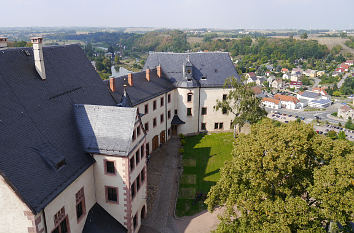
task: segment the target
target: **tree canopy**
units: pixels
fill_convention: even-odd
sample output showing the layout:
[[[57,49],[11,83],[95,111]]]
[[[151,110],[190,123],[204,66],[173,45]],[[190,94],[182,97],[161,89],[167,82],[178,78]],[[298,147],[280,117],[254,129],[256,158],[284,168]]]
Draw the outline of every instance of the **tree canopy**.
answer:
[[[226,80],[224,87],[227,88],[232,88],[223,100],[217,100],[215,107],[216,110],[222,109],[223,111],[227,111],[234,115],[233,125],[238,125],[241,127],[246,123],[254,123],[258,121],[266,115],[266,111],[261,106],[261,100],[255,96],[252,90],[248,85],[244,85],[235,78],[231,77]]]
[[[276,124],[267,118],[258,123],[253,125],[250,134],[246,135],[242,134],[235,140],[232,160],[225,163],[225,167],[221,171],[221,177],[217,184],[211,188],[206,203],[210,212],[219,206],[225,206],[226,208],[216,232],[324,232],[331,223],[340,223],[343,231],[349,230],[349,222],[353,221],[354,197],[353,183],[354,171],[354,155],[353,147],[345,140],[338,140],[334,141],[327,137],[315,133],[311,125],[297,122],[292,122],[288,124]]]

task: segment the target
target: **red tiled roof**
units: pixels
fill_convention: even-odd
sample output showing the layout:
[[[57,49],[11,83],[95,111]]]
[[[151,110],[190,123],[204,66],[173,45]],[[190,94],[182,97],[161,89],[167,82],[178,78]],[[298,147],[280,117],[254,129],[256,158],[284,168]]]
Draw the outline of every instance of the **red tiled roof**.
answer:
[[[262,102],[271,102],[277,104],[281,103],[280,102],[280,100],[272,98],[264,97],[262,100]]]
[[[280,99],[278,100],[289,102],[298,103],[299,101],[296,97],[292,96],[283,95],[279,94],[277,94],[273,97],[276,99]]]

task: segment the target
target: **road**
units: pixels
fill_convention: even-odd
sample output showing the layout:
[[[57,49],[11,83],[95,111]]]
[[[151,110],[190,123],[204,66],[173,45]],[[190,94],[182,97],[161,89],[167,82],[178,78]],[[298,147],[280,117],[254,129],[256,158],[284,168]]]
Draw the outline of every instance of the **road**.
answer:
[[[349,73],[346,73],[338,83],[337,82],[337,87],[340,88],[341,88],[341,87],[349,75]]]

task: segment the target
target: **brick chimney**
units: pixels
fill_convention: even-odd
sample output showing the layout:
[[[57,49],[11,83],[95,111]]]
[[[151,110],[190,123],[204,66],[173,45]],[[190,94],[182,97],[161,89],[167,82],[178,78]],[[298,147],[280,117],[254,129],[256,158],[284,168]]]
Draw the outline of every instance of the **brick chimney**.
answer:
[[[115,92],[116,91],[115,78],[110,78],[109,81],[109,85],[111,92]]]
[[[162,75],[162,70],[160,65],[159,65],[156,67],[157,71],[157,75],[160,79]]]
[[[5,37],[0,37],[0,49],[5,48],[7,48],[7,39],[9,38]]]
[[[150,69],[146,69],[145,73],[146,71],[146,80],[149,81],[150,81]]]
[[[133,74],[132,73],[128,73],[128,82],[129,86],[133,86]]]
[[[32,36],[31,41],[33,45],[33,49],[34,57],[35,67],[42,80],[44,80],[46,79],[46,75],[44,62],[43,55],[43,46],[42,41],[43,43],[43,38],[41,37],[33,37]]]

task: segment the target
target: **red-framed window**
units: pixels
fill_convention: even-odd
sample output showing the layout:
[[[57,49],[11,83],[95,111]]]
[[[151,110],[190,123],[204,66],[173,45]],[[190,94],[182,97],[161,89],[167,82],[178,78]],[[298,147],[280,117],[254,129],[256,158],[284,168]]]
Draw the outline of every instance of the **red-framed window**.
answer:
[[[54,225],[55,227],[52,233],[70,233],[70,226],[69,222],[68,217],[69,216],[65,215],[65,209],[63,206],[54,216]]]
[[[105,186],[105,192],[106,202],[109,203],[118,204],[119,202],[118,193],[118,189],[117,187],[109,186]]]
[[[104,162],[105,174],[108,175],[116,175],[115,162],[116,161],[110,161],[105,159]]]
[[[84,187],[83,187],[76,193],[75,198],[76,196],[76,207],[77,221],[80,222],[80,220],[84,217],[86,213],[85,198],[84,191]]]

